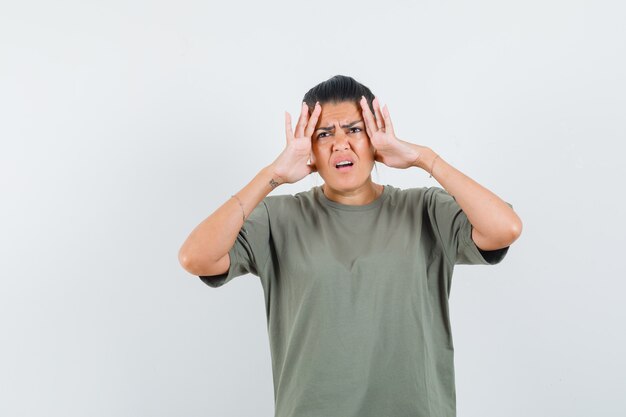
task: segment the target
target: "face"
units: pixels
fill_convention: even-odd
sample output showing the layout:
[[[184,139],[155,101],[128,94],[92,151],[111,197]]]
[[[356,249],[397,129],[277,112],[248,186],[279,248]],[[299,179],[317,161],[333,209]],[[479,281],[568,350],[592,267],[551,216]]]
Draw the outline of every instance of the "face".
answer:
[[[374,163],[374,155],[375,149],[371,144],[366,132],[362,114],[358,104],[353,102],[323,103],[321,113],[312,136],[312,160],[315,164],[318,172],[325,182],[325,186],[338,193],[353,193],[371,186],[371,173]]]

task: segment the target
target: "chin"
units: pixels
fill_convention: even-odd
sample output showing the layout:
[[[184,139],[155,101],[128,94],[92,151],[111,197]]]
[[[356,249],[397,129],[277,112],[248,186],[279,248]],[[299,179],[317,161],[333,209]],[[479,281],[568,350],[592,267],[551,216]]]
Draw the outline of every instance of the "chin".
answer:
[[[339,192],[350,192],[358,189],[366,185],[372,181],[367,178],[363,179],[350,178],[342,179],[333,179],[329,181],[325,178],[323,178],[326,185],[332,189]]]

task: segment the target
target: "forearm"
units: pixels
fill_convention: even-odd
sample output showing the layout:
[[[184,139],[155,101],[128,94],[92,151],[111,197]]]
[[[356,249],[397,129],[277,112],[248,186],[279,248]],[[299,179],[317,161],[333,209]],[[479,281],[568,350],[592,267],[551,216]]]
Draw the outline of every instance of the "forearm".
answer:
[[[468,218],[474,229],[494,245],[503,246],[510,244],[518,238],[521,232],[522,226],[521,220],[514,210],[495,194],[455,168],[429,148],[423,149],[420,156],[414,165],[429,172],[456,201]]]
[[[264,168],[243,188],[235,194],[237,198],[230,198],[194,229],[190,234],[180,249],[178,257],[181,264],[188,270],[197,270],[206,269],[226,255],[233,245],[244,222],[243,212],[247,218],[257,205],[275,188],[282,183],[281,179],[273,174],[273,168],[271,165]]]

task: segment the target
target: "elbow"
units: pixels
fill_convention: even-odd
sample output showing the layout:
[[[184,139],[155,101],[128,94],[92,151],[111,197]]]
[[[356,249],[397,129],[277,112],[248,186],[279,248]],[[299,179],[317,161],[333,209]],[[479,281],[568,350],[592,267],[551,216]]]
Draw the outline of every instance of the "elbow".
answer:
[[[497,241],[497,243],[495,243],[491,246],[497,246],[500,248],[507,247],[514,243],[521,235],[522,227],[521,220],[515,222],[502,230],[500,234],[498,239],[494,239],[494,242]]]
[[[182,267],[184,269],[188,272],[193,274],[193,260],[191,256],[185,251],[181,248],[178,253],[178,261],[179,263]]]
[[[521,220],[516,214],[512,219],[508,219],[496,227],[490,230],[490,234],[484,234],[475,228],[473,228],[472,235],[472,239],[479,248],[483,250],[494,250],[504,248],[509,246],[517,240],[521,234],[523,225]]]
[[[505,202],[509,209],[508,213],[506,217],[507,219],[505,223],[508,226],[503,226],[503,230],[510,236],[509,240],[511,244],[520,237],[523,228],[523,224],[521,219],[513,209],[512,204]]]
[[[520,218],[518,216],[516,220],[510,227],[509,230],[509,245],[516,241],[520,236],[522,232],[523,224]]]
[[[518,216],[517,218],[513,225],[512,230],[514,237],[515,235],[515,241],[521,235],[523,227],[523,224],[520,218]]]
[[[219,261],[215,261],[208,259],[204,259],[198,256],[195,256],[187,251],[180,250],[178,254],[178,260],[181,266],[191,275],[196,276],[216,275],[224,272],[223,269],[223,265],[218,265]]]

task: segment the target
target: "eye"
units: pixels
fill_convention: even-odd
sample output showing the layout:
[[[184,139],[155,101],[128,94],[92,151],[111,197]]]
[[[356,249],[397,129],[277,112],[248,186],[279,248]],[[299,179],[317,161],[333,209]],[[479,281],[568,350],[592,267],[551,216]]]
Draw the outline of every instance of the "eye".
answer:
[[[353,133],[356,133],[361,132],[361,128],[357,127],[354,127],[349,130]]]
[[[317,135],[317,137],[318,139],[326,137],[327,136],[323,136],[321,135],[326,135],[329,133],[327,132],[323,132]]]

